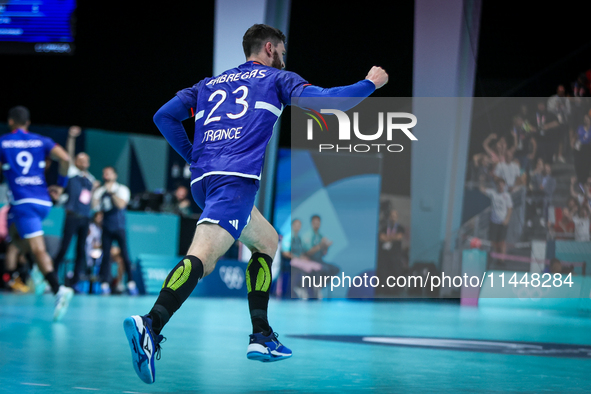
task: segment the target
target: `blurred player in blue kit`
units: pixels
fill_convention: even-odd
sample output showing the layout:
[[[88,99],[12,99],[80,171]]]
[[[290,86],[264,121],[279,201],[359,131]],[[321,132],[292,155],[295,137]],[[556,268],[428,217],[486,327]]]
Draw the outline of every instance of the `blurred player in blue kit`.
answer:
[[[218,260],[238,239],[253,252],[246,271],[249,310],[253,329],[247,349],[247,358],[265,362],[282,360],[292,356],[292,351],[280,343],[270,325],[267,316],[271,279],[271,268],[278,244],[278,233],[254,206],[262,171],[266,147],[272,135],[273,128],[285,106],[293,104],[302,107],[314,107],[306,98],[327,98],[342,97],[339,109],[346,110],[356,105],[387,82],[389,76],[379,67],[372,67],[366,78],[352,85],[327,89],[311,85],[297,74],[284,70],[285,36],[279,29],[257,23],[247,30],[243,38],[243,46],[246,62],[215,77],[206,78],[189,88],[181,90],[155,114],[154,121],[170,145],[191,165],[191,191],[196,202],[203,210],[187,254],[169,274],[153,307],[148,314],[128,317],[124,322],[124,328],[131,348],[133,365],[138,376],[146,383],[153,383],[155,379],[154,359],[160,355],[161,330],[191,293],[200,279],[213,271]],[[181,122],[191,117],[195,118],[195,134],[193,144],[189,140]]]
[[[67,174],[69,166],[69,155],[64,149],[49,138],[28,132],[28,128],[30,124],[30,115],[28,109],[22,106],[18,106],[9,110],[8,117],[8,123],[11,133],[4,135],[0,138],[0,160],[5,178],[9,187],[9,204],[8,223],[11,240],[22,253],[30,252],[56,297],[56,303],[54,313],[54,320],[61,320],[67,309],[74,292],[71,288],[59,285],[58,279],[53,267],[53,262],[46,250],[42,222],[48,214],[53,205],[48,188],[45,176],[46,162],[48,158],[59,162],[58,186],[51,186],[53,195],[58,196],[67,184]]]

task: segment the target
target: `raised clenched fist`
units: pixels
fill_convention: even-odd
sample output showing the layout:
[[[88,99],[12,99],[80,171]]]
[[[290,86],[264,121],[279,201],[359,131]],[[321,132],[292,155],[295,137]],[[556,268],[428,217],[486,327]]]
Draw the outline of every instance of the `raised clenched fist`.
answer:
[[[81,128],[78,126],[72,126],[69,128],[68,135],[71,137],[78,137],[81,133]]]
[[[380,67],[376,66],[373,66],[370,70],[368,74],[365,79],[371,80],[375,85],[377,90],[378,89],[385,85],[388,81],[388,75],[385,71],[385,70]]]

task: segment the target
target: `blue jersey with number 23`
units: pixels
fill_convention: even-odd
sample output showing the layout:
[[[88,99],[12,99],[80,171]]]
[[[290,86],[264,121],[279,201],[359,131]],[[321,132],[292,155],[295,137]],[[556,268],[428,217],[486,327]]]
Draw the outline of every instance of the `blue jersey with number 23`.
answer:
[[[265,149],[272,135],[273,129],[285,105],[291,105],[291,96],[297,96],[308,82],[293,72],[276,69],[251,60],[237,67],[229,70],[216,77],[205,78],[193,86],[180,91],[176,94],[195,117],[195,133],[191,161],[192,177],[193,183],[209,175],[233,175],[256,179],[260,179],[264,160]]]

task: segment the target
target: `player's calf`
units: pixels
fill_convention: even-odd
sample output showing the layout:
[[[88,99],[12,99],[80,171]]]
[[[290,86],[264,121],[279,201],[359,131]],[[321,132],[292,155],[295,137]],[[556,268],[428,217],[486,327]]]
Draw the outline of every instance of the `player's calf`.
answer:
[[[253,334],[262,333],[266,336],[271,335],[271,329],[268,322],[267,314],[272,276],[271,271],[272,259],[270,256],[258,252],[254,253],[249,261],[246,272],[246,282],[248,297],[249,308],[253,329]]]
[[[156,334],[159,334],[164,326],[190,295],[203,275],[204,269],[203,264],[199,258],[188,255],[181,260],[169,274],[164,282],[156,303],[148,314],[152,320],[152,326]]]
[[[273,331],[269,324],[267,315],[270,292],[270,288],[272,281],[271,267],[272,265],[272,258],[268,255],[259,252],[255,252],[249,261],[246,273],[246,281],[253,333],[249,337],[249,344],[247,350],[247,358],[254,360],[265,362],[279,361],[288,358],[292,356],[292,351],[278,341],[277,336]]]

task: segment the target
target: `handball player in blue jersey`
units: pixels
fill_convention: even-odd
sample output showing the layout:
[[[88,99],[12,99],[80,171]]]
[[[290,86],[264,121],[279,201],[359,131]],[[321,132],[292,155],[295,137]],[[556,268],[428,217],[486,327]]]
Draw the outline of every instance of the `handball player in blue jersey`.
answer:
[[[295,73],[284,70],[285,36],[280,30],[267,25],[257,24],[248,29],[243,38],[243,46],[246,62],[217,76],[203,79],[192,87],[181,90],[155,114],[154,121],[163,135],[175,150],[191,165],[191,191],[196,202],[203,210],[187,254],[169,274],[153,307],[148,314],[132,316],[124,320],[124,328],[131,348],[134,367],[139,377],[146,383],[153,383],[155,378],[154,357],[159,354],[162,328],[190,295],[200,279],[212,272],[218,259],[239,239],[253,252],[246,271],[246,282],[252,327],[247,353],[247,358],[265,362],[282,360],[291,357],[292,351],[279,342],[268,321],[267,311],[271,281],[271,267],[278,245],[278,233],[254,206],[263,167],[265,150],[282,110],[297,98],[297,106],[306,107],[306,97],[333,97],[354,98],[342,100],[342,111],[351,108],[388,81],[387,73],[379,67],[373,67],[365,79],[353,85],[324,89],[312,85]],[[181,122],[191,117],[195,119],[195,134],[193,143],[189,140]]]
[[[56,297],[56,303],[54,313],[54,320],[60,320],[63,316],[73,295],[73,289],[64,286],[60,286],[53,265],[53,261],[47,252],[43,235],[42,222],[49,212],[53,204],[49,193],[45,177],[46,160],[49,158],[59,162],[58,186],[52,186],[54,192],[57,197],[67,184],[67,173],[69,166],[69,155],[64,149],[49,138],[28,132],[30,117],[28,109],[20,105],[9,110],[8,122],[11,132],[0,137],[0,160],[5,178],[9,187],[9,204],[8,223],[11,239],[21,252],[31,252],[40,270],[44,275]]]

